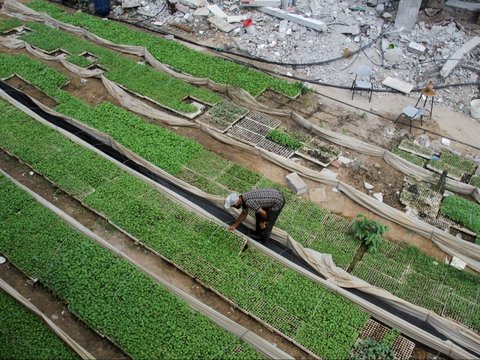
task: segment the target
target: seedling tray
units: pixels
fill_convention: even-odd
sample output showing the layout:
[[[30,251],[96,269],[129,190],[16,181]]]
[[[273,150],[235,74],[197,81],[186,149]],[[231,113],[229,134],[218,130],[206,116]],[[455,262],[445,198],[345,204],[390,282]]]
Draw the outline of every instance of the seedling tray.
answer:
[[[430,149],[414,143],[404,138],[398,147],[398,148],[402,150],[416,155],[422,157],[426,159],[431,159],[431,158],[433,154],[433,150]]]

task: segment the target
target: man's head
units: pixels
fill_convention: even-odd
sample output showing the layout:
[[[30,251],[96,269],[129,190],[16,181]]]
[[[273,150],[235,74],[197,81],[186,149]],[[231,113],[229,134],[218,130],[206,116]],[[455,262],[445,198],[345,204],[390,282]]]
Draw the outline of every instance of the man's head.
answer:
[[[229,209],[230,207],[239,208],[241,205],[241,199],[239,194],[235,193],[231,193],[225,200],[225,205],[224,203],[225,209]]]

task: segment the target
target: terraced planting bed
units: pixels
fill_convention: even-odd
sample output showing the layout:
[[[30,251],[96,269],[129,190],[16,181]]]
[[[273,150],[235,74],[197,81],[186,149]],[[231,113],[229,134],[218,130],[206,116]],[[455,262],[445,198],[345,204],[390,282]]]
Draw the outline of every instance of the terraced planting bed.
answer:
[[[195,51],[173,41],[166,40],[147,33],[132,29],[120,23],[111,21],[107,22],[99,18],[81,12],[69,13],[63,11],[61,7],[42,0],[35,0],[27,5],[36,11],[45,12],[59,21],[88,29],[92,33],[117,44],[134,45],[146,47],[155,58],[161,62],[167,64],[177,71],[189,74],[201,78],[207,78],[221,84],[227,84],[244,89],[254,96],[261,94],[266,89],[270,89],[291,97],[297,96],[301,89],[301,84],[287,82],[224,59]]]
[[[113,51],[95,44],[63,31],[55,29],[39,23],[27,23],[26,25],[34,31],[19,36],[19,38],[36,47],[48,53],[61,49],[68,54],[66,60],[81,66],[87,67],[93,64],[98,65],[107,70],[104,73],[106,77],[134,93],[147,98],[169,109],[183,113],[194,113],[198,108],[184,101],[188,98],[193,99],[212,105],[220,101],[221,97],[212,91],[196,87],[171,77],[154,69],[150,66],[128,58]],[[95,55],[96,59],[94,63],[89,60],[90,56],[80,56],[87,52]]]
[[[259,354],[234,336],[222,330],[205,317],[191,310],[185,303],[174,296],[132,265],[120,259],[67,225],[59,218],[5,178],[0,176],[0,220],[2,231],[0,235],[0,251],[13,263],[31,277],[35,277],[68,305],[70,310],[90,326],[108,337],[133,358],[189,357],[222,358],[262,358]],[[242,352],[234,352],[240,345]]]
[[[106,133],[111,135],[118,141],[161,168],[186,181],[208,192],[220,195],[226,195],[232,190],[243,192],[255,187],[278,187],[285,195],[288,202],[277,223],[279,227],[287,231],[303,245],[324,253],[331,253],[337,265],[345,269],[348,268],[360,245],[353,237],[350,231],[350,222],[343,218],[336,216],[316,205],[295,196],[284,187],[274,183],[263,177],[204,149],[198,143],[178,136],[165,129],[161,129],[126,111],[107,103],[97,106],[93,112],[87,105],[63,93],[59,98],[68,100],[58,105],[57,109]],[[145,231],[143,224],[135,224],[133,219],[129,225]],[[359,271],[355,274],[369,281],[370,276]],[[396,294],[408,300],[410,295],[406,292],[397,292]],[[154,138],[162,147],[152,144],[149,139]],[[79,188],[75,188],[70,192],[77,194]],[[87,191],[80,193],[91,194],[90,186]],[[478,281],[477,277],[468,281]],[[109,187],[116,186],[114,181]],[[383,287],[391,289],[388,284]],[[152,136],[144,136],[151,132]],[[380,285],[379,281],[373,284]]]
[[[337,295],[333,295],[316,284],[292,270],[286,268],[258,252],[250,249],[241,257],[237,255],[243,243],[234,234],[212,223],[195,216],[139,180],[124,173],[117,173],[115,177],[110,177],[95,187],[94,193],[77,195],[85,204],[103,214],[114,223],[136,237],[146,245],[171,260],[204,283],[211,286],[238,305],[269,324],[320,356],[329,358],[346,357],[368,316],[356,307]],[[87,179],[95,178],[99,174],[117,170],[111,163],[96,156],[99,163],[89,168],[80,167],[66,158],[56,160],[55,167],[63,170],[59,172],[47,168],[40,172],[41,159],[26,160],[25,156],[35,143],[30,141],[35,137],[45,145],[43,157],[50,158],[47,148],[54,152],[58,147],[66,151],[75,151],[77,158],[82,158],[88,151],[70,142],[46,127],[30,119],[24,114],[2,102],[2,114],[8,114],[8,118],[2,119],[0,144],[65,190],[71,184],[62,173],[76,174],[81,169],[86,183],[91,186]]]
[[[0,289],[1,324],[0,331],[0,357],[3,359],[25,358],[36,359],[78,359],[77,355],[58,337],[52,331],[46,324],[13,298]]]

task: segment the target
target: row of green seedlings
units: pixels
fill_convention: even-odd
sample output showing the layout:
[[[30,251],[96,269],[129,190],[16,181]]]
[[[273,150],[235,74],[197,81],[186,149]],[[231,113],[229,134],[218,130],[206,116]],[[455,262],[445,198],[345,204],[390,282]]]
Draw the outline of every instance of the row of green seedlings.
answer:
[[[135,267],[106,250],[65,223],[58,217],[4,177],[0,177],[0,222],[2,231],[0,235],[0,251],[14,264],[29,276],[36,278],[54,294],[68,305],[69,310],[98,332],[106,336],[133,359],[160,358],[262,358],[257,352],[230,333],[221,329],[207,318],[189,308],[187,304],[173,295]],[[13,350],[4,358],[10,358],[12,353],[27,350],[18,343],[11,343],[8,348]],[[241,352],[232,351],[241,346]]]
[[[218,83],[230,85],[244,89],[254,96],[258,96],[266,89],[270,89],[291,97],[297,96],[303,88],[301,83],[292,83],[270,76],[237,63],[196,51],[176,42],[163,39],[141,31],[130,28],[123,24],[112,21],[107,21],[81,12],[66,12],[60,7],[44,0],[34,0],[28,6],[35,10],[47,13],[54,18],[62,22],[85,28],[96,35],[118,44],[144,46],[160,62],[167,64],[177,71],[201,78],[207,78]]]
[[[245,310],[294,340],[320,357],[329,358],[346,358],[361,329],[369,316],[358,308],[338,295],[332,294],[316,283],[274,261],[256,250],[250,249],[241,256],[237,256],[243,242],[235,234],[214,223],[197,217],[138,179],[122,171],[106,160],[75,144],[5,103],[1,101],[0,145],[65,190],[78,194],[75,188],[80,181],[82,188],[90,187],[94,189],[93,193],[76,195],[87,206],[102,214],[120,228],[125,230],[147,246],[176,264]]]
[[[442,201],[440,209],[440,213],[450,219],[462,225],[466,228],[476,233],[477,235],[477,241],[480,241],[478,237],[480,234],[480,205],[474,202],[458,196],[451,195],[444,198]]]
[[[70,360],[77,359],[76,354],[58,337],[57,337],[47,325],[15,299],[0,289],[1,326],[0,329],[0,358],[5,359],[61,359]]]
[[[107,103],[101,105],[92,110],[84,103],[70,96],[65,92],[56,98],[63,101],[56,109],[108,134],[124,145],[161,168],[208,192],[224,195],[233,190],[243,192],[255,187],[277,187],[286,195],[287,203],[277,223],[279,227],[289,232],[299,242],[320,252],[332,254],[334,260],[339,267],[347,268],[356,254],[359,244],[349,232],[335,230],[328,220],[329,212],[312,203],[297,197],[283,187],[268,180],[263,177],[206,150],[197,143],[178,136],[167,130],[152,125],[124,110]],[[42,68],[44,75],[55,71],[48,68]],[[163,147],[152,144],[149,139],[156,139]],[[40,77],[36,85],[48,89],[48,86],[42,85]],[[409,299],[404,293],[403,298]]]
[[[333,229],[331,223],[325,219],[330,215],[328,211],[310,202],[297,197],[287,189],[206,150],[197,142],[181,137],[170,131],[148,123],[141,118],[108,102],[104,102],[93,108],[59,88],[68,78],[47,65],[26,56],[11,56],[0,53],[0,76],[6,77],[16,73],[59,103],[54,110],[79,120],[111,136],[124,146],[168,172],[212,194],[225,195],[232,190],[243,192],[255,187],[277,187],[286,195],[287,204],[278,222],[279,226],[292,234],[299,242],[323,253],[332,254],[337,265],[343,268],[347,268],[355,255],[360,244],[347,232]],[[85,193],[93,191],[91,187],[84,188],[77,186],[71,191]],[[211,177],[219,174],[214,182]]]
[[[417,249],[410,246],[399,246],[386,242],[379,249],[377,253],[366,253],[353,270],[354,275],[366,280],[372,284],[385,289],[397,296],[418,305],[436,312],[437,314],[449,317],[475,330],[480,332],[480,279],[478,275],[465,271],[459,270],[451,266],[442,263],[431,257],[426,256]]]
[[[446,170],[451,177],[458,180],[468,180],[468,177],[464,179],[464,175],[472,175],[478,166],[476,163],[452,152],[447,150],[442,153],[439,159],[433,157],[434,153],[432,149],[424,147],[406,139],[403,139],[399,146],[391,151],[395,154],[420,167],[427,167],[437,172],[441,173]],[[475,175],[473,175],[474,179],[473,182],[476,183]]]
[[[90,66],[89,59],[80,55],[86,52],[93,54],[97,57],[96,63],[105,69],[104,75],[109,79],[135,93],[149,98],[168,108],[182,112],[190,113],[198,111],[195,106],[184,101],[188,97],[212,105],[220,101],[221,97],[212,91],[191,85],[154,69],[150,66],[118,54],[118,53],[85,40],[61,30],[55,29],[39,23],[24,23],[27,27],[33,30],[20,36],[20,38],[30,44],[47,52],[52,52],[61,49],[71,55],[65,59],[75,64]]]

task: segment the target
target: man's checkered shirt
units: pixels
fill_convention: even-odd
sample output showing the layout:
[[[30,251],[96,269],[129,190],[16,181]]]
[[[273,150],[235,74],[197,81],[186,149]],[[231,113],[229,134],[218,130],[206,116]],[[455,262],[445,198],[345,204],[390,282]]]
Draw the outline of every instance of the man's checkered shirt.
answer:
[[[278,190],[274,189],[256,189],[243,193],[242,195],[245,205],[250,208],[257,212],[260,208],[265,209],[269,209],[272,211],[279,211],[282,207],[284,203],[284,197]]]

